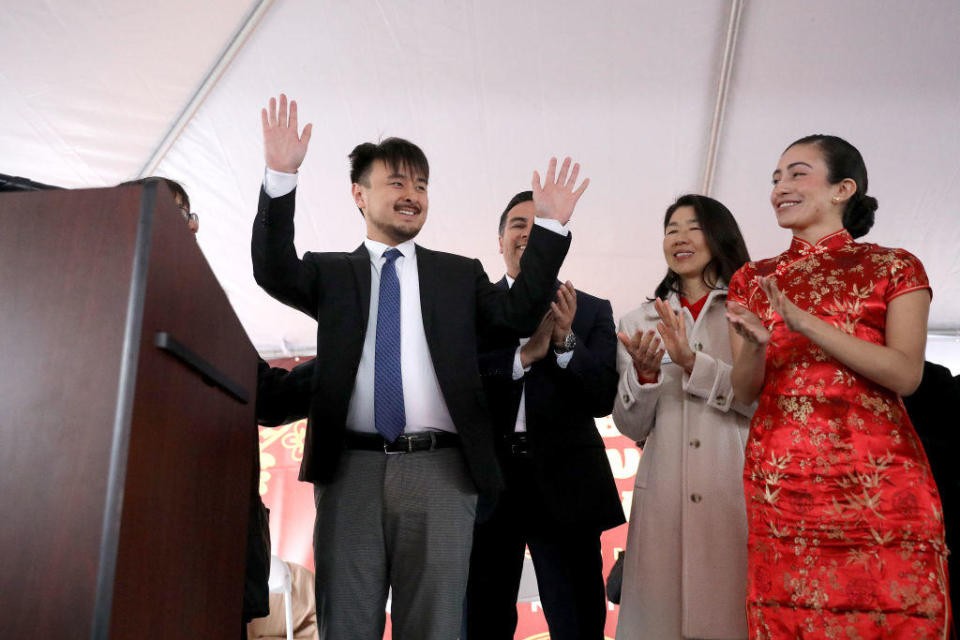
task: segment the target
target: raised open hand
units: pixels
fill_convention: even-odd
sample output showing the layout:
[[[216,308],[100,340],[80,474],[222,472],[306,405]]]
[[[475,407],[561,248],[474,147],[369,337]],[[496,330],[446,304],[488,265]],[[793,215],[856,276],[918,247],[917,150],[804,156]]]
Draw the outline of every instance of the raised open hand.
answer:
[[[545,183],[541,185],[541,178],[538,172],[534,171],[532,183],[533,200],[539,217],[555,219],[565,225],[569,220],[578,200],[589,184],[589,178],[583,180],[579,188],[574,189],[580,168],[579,163],[574,163],[572,171],[568,172],[570,168],[571,160],[568,156],[562,163],[559,175],[556,175],[557,158],[551,158],[546,176]]]
[[[271,97],[269,101],[269,110],[265,108],[261,110],[266,166],[273,170],[288,173],[296,173],[305,156],[312,131],[312,124],[307,124],[300,136],[298,126],[297,105],[295,101],[290,101],[288,114],[286,94],[281,94],[279,100],[279,114],[277,110],[277,100]]]
[[[562,345],[567,335],[571,333],[572,329],[572,324],[577,308],[576,290],[569,280],[558,288],[556,300],[551,303],[551,308],[554,318],[554,324],[552,334],[552,342],[557,345]]]
[[[642,382],[656,380],[660,371],[664,350],[660,346],[660,342],[654,330],[649,330],[645,332],[639,331],[632,337],[622,332],[618,332],[618,338],[625,347],[633,362],[638,375]]]
[[[657,326],[657,330],[672,361],[680,366],[689,373],[693,371],[696,355],[689,345],[684,318],[682,314],[675,313],[669,304],[658,298],[654,302],[655,308],[661,319]]]
[[[727,302],[726,307],[727,311],[726,316],[731,325],[737,333],[747,341],[757,346],[763,347],[769,342],[771,334],[756,315],[744,307],[734,302]]]

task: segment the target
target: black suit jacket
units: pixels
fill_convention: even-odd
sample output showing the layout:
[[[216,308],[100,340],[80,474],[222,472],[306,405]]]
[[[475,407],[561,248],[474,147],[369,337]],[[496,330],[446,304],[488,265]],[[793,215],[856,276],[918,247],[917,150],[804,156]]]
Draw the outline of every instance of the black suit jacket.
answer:
[[[577,290],[577,309],[572,326],[578,342],[566,369],[559,367],[552,351],[534,364],[521,380],[513,381],[513,364],[518,341],[515,335],[500,331],[487,331],[481,337],[481,376],[494,419],[496,434],[507,434],[514,431],[521,394],[525,388],[526,429],[537,485],[530,488],[543,502],[556,523],[608,529],[626,522],[604,445],[593,419],[611,414],[618,385],[616,366],[617,340],[610,302]],[[508,283],[503,279],[496,285],[505,291]]]
[[[442,393],[458,433],[470,473],[481,492],[492,493],[503,486],[494,451],[490,419],[480,380],[477,351],[477,330],[494,328],[520,333],[532,333],[549,304],[556,276],[571,239],[535,226],[523,258],[524,275],[509,292],[492,285],[478,260],[416,247],[422,316],[429,350]],[[369,253],[363,244],[352,252],[306,253],[301,261],[295,254],[293,214],[296,191],[273,200],[262,190],[253,230],[252,253],[255,280],[273,297],[314,317],[318,322],[316,366],[313,373],[309,416],[300,480],[321,483],[331,482],[343,449],[346,416],[362,352],[369,311],[371,278]]]
[[[939,490],[943,509],[947,545],[955,554],[960,546],[960,476],[955,459],[956,452],[960,446],[960,433],[955,412],[960,389],[960,376],[954,377],[948,368],[925,360],[922,381],[914,393],[903,400],[909,416],[922,442],[935,480]],[[951,586],[951,591],[956,590],[955,581]],[[955,563],[954,556],[950,555],[951,563]]]
[[[256,407],[256,419],[261,426],[274,427],[306,418],[309,412],[311,383],[316,360],[312,359],[297,365],[291,370],[269,366],[263,359],[258,359],[258,369]]]

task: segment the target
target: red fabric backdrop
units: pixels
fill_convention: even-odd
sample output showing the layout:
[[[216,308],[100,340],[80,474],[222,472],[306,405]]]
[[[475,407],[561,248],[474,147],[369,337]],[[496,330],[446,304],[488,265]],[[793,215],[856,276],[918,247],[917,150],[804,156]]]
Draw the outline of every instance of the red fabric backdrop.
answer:
[[[260,492],[266,505],[270,510],[270,525],[273,553],[286,560],[301,564],[313,571],[312,530],[315,513],[312,484],[298,482],[297,477],[303,454],[303,440],[306,422],[301,421],[282,427],[260,429],[260,445],[261,467]],[[618,433],[609,417],[597,420],[597,426],[604,439],[614,476],[620,491],[625,513],[629,515],[634,477],[641,454],[632,441]],[[548,638],[547,626],[539,603],[518,603],[519,622],[515,638],[523,640],[542,640]],[[614,562],[617,552],[624,547],[626,539],[626,525],[605,532],[602,538],[605,576]],[[615,635],[618,607],[608,603],[606,634],[611,639]],[[271,365],[290,368],[302,360],[290,358],[271,361]],[[385,637],[390,637],[389,618]]]

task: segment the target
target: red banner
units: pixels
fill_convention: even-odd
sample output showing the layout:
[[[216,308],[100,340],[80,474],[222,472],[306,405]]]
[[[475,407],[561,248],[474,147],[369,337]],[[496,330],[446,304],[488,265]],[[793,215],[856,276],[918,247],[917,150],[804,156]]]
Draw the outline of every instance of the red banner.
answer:
[[[312,484],[297,481],[303,449],[306,420],[280,427],[260,429],[260,447],[261,469],[260,492],[266,505],[270,510],[270,525],[273,553],[286,560],[298,563],[313,570],[312,532],[315,514]],[[629,515],[633,491],[633,480],[640,458],[640,452],[632,441],[620,435],[609,418],[597,419],[597,426],[607,447],[607,453],[621,496],[625,513]],[[546,623],[539,601],[518,602],[518,626],[515,638],[526,640],[541,640],[549,638]],[[604,533],[601,539],[605,575],[609,572],[619,551],[626,545],[626,525]],[[615,635],[618,607],[608,603],[606,634],[611,640]],[[298,363],[299,359],[274,360],[270,365],[289,368]],[[535,597],[521,588],[521,599]],[[525,576],[523,585],[530,584],[529,577]],[[389,618],[385,638],[390,635]]]

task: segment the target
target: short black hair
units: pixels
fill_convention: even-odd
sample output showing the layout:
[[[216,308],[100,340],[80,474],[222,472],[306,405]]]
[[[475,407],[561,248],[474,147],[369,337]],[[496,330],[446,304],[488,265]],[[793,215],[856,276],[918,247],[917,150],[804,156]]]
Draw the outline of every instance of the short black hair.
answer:
[[[663,225],[665,231],[672,216],[679,207],[689,206],[693,209],[712,258],[703,270],[704,282],[711,289],[718,288],[721,281],[728,284],[732,276],[742,265],[750,260],[748,251],[738,225],[731,212],[720,202],[707,196],[695,194],[687,194],[679,197],[666,211]],[[683,295],[682,280],[678,274],[670,269],[655,290],[654,297],[664,299],[672,292]]]
[[[499,224],[499,236],[503,237],[509,211],[516,206],[521,203],[534,200],[532,191],[528,190],[517,193],[511,200],[510,200],[500,217]]]
[[[376,144],[368,142],[357,145],[349,155],[351,183],[359,183],[370,187],[369,178],[373,163],[377,160],[383,161],[391,170],[395,171],[404,168],[411,172],[414,177],[421,177],[429,182],[429,165],[426,157],[422,150],[415,144],[404,139],[396,137],[389,137]]]
[[[148,181],[155,180],[163,181],[175,198],[179,196],[181,202],[190,212],[190,200],[188,195],[183,186],[178,182],[169,178],[157,176],[150,176],[120,183],[118,186],[129,186],[146,184]]]

